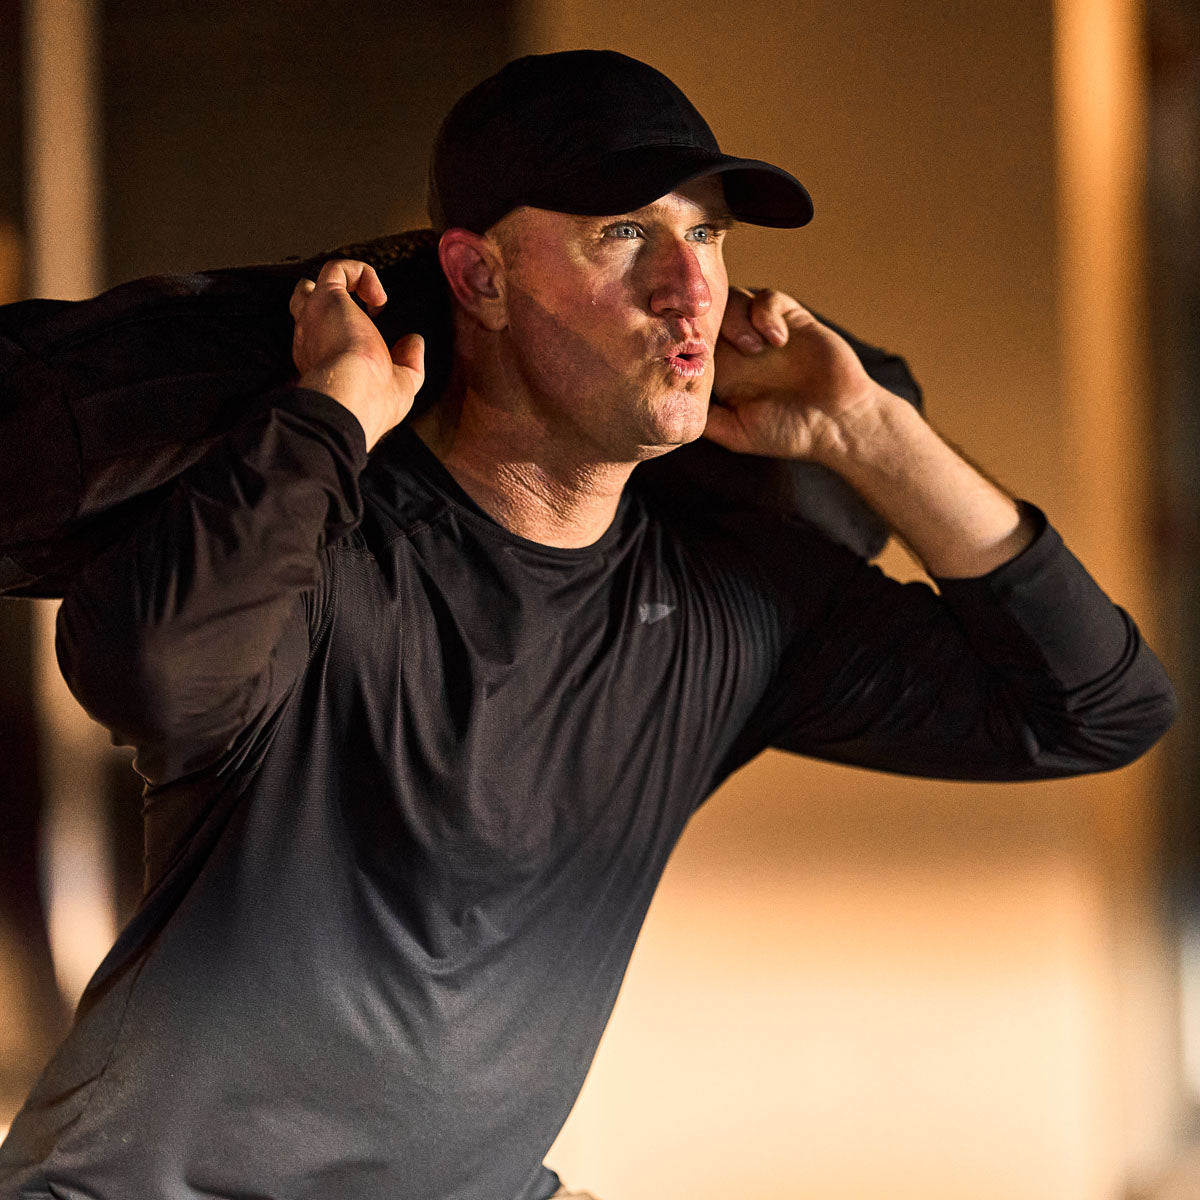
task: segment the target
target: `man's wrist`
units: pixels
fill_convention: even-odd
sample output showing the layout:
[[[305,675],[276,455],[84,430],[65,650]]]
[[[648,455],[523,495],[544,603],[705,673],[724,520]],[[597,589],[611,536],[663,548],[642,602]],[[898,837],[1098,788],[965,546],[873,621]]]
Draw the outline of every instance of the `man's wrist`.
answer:
[[[376,384],[371,365],[359,359],[348,361],[349,356],[344,356],[330,363],[318,365],[303,373],[298,380],[298,386],[323,393],[339,404],[357,419],[363,430],[368,451],[393,426],[380,404],[372,400],[371,393]]]
[[[952,578],[980,576],[1011,559],[1028,545],[1034,534],[1013,499],[945,442],[909,403],[878,386],[861,404],[846,406],[814,445],[814,459],[836,472],[897,532],[934,576]]]
[[[923,417],[905,401],[872,381],[859,398],[842,406],[837,413],[818,412],[811,421],[811,449],[807,457],[851,481],[858,470],[882,464],[894,455],[898,438],[903,438],[905,421],[924,425]]]

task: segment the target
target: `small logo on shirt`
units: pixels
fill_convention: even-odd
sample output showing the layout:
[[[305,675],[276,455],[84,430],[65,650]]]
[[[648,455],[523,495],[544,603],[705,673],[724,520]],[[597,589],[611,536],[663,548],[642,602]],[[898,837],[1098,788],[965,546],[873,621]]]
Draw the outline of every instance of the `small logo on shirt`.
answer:
[[[640,622],[652,625],[664,619],[674,611],[676,606],[658,602],[641,602],[638,609]]]

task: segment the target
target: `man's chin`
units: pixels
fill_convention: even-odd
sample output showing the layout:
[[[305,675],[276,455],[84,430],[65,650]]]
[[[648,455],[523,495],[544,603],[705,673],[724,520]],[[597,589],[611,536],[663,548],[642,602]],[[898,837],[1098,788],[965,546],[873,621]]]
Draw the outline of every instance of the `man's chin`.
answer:
[[[702,437],[706,424],[706,420],[699,420],[658,431],[654,439],[646,442],[638,448],[637,462],[661,456],[684,445],[690,444]]]
[[[669,403],[663,406],[657,415],[654,441],[663,447],[663,452],[697,440],[703,433],[707,423],[711,387],[706,379],[703,386],[692,389],[681,389],[673,394]]]

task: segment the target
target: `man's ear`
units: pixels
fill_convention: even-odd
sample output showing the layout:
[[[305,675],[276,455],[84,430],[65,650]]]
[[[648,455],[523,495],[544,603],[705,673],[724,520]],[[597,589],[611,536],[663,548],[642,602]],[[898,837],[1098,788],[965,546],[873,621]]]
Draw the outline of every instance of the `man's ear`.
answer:
[[[440,263],[454,297],[460,306],[486,329],[495,332],[507,326],[504,268],[497,246],[489,237],[456,227],[447,230],[441,237],[438,250]]]

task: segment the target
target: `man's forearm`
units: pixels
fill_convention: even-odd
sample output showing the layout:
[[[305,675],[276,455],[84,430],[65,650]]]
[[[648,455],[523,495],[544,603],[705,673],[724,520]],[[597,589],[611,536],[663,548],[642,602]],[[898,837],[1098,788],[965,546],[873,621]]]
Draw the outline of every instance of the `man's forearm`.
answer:
[[[874,400],[843,416],[821,441],[819,459],[849,482],[916,554],[931,575],[946,578],[965,578],[983,575],[1018,555],[1032,540],[1034,530],[1016,502],[947,444],[909,404],[877,386]]]

